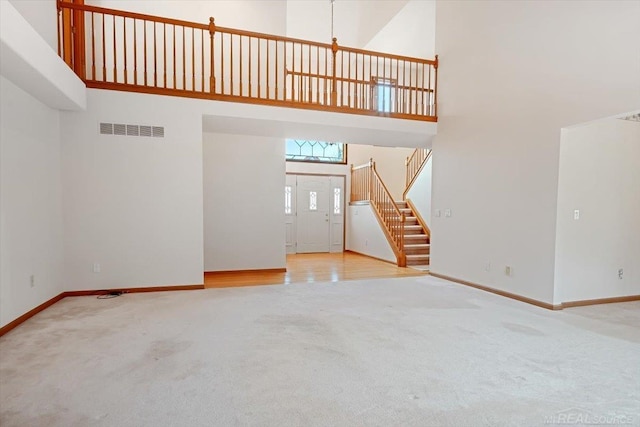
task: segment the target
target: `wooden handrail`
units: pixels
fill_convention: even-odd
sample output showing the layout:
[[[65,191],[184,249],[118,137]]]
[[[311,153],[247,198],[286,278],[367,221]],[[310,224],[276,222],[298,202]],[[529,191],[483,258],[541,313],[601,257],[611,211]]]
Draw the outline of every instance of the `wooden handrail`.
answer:
[[[63,2],[58,0],[58,8],[76,10],[80,11],[97,13],[107,15],[119,16],[119,17],[158,22],[174,25],[197,28],[207,30],[209,25],[205,24],[201,24],[189,21],[175,19],[140,13],[132,12],[109,8],[88,5]]]
[[[403,200],[405,200],[408,193],[427,161],[431,157],[432,149],[418,148],[414,150],[411,156],[407,158],[405,162],[406,170],[405,189],[403,192]]]
[[[367,168],[371,167],[371,162],[372,161],[368,162],[359,166],[353,166],[352,164],[351,170],[357,170],[365,168]]]
[[[217,26],[212,17],[205,24],[58,0],[58,53],[89,87],[270,105],[429,121],[436,121],[437,61],[340,46],[335,38],[330,44]]]
[[[423,64],[436,65],[438,60],[423,59],[414,57],[398,55],[387,53],[383,53],[374,51],[355,48],[347,47],[340,47],[340,49],[346,52],[350,52],[360,54],[367,55],[384,57],[390,59],[419,63]]]
[[[397,264],[402,267],[406,266],[406,255],[404,249],[404,239],[406,216],[400,210],[377,171],[375,163],[372,158],[368,163],[355,167],[352,164],[351,171],[351,202],[368,201],[372,206],[377,218],[380,223],[397,259]]]

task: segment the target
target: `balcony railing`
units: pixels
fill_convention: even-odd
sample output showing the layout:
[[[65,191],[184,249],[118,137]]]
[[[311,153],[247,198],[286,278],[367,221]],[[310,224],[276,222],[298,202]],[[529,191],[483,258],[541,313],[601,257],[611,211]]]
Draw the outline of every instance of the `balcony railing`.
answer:
[[[388,54],[340,46],[335,39],[329,44],[215,26],[214,18],[203,24],[68,2],[58,0],[58,49],[60,55],[88,87],[271,105],[429,121],[437,121],[437,61]]]

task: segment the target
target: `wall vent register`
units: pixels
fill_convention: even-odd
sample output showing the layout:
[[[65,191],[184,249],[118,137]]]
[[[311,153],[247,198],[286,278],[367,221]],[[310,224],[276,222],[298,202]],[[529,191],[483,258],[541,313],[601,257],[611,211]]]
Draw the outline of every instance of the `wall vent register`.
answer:
[[[133,124],[105,123],[101,122],[99,126],[99,133],[102,135],[131,136],[163,138],[164,138],[164,127],[160,126],[139,125]]]

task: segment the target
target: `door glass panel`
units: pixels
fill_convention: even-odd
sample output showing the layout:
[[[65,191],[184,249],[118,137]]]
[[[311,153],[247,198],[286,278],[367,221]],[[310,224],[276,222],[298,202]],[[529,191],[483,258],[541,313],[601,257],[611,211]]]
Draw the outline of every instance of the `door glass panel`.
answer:
[[[317,192],[313,191],[310,191],[309,194],[309,210],[314,211],[318,210],[317,209]]]
[[[337,187],[335,188],[334,189],[334,214],[340,214],[341,212],[341,188]]]

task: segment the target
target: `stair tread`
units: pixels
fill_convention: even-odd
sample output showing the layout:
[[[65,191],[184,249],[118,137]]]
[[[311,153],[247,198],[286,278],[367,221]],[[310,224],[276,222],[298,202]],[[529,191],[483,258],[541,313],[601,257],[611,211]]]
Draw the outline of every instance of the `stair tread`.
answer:
[[[405,255],[408,260],[427,259],[431,258],[429,254],[414,254],[412,255]]]
[[[423,248],[430,247],[430,245],[429,243],[425,243],[421,244],[409,243],[411,244],[404,244],[405,248]]]

